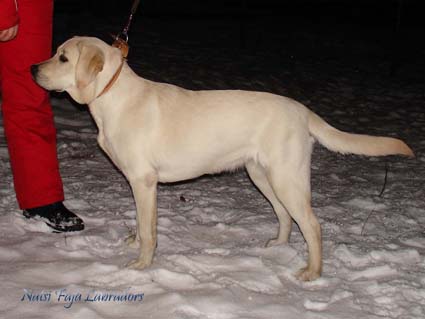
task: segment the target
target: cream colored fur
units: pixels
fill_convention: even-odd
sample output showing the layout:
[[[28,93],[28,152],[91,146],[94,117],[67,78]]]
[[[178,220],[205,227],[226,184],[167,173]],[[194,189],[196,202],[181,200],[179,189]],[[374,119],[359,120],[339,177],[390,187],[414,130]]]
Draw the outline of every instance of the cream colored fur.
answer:
[[[287,243],[293,219],[297,222],[308,245],[309,257],[307,266],[298,272],[297,277],[302,280],[314,280],[320,276],[322,268],[321,228],[311,208],[310,181],[310,161],[314,139],[333,151],[376,156],[394,154],[414,156],[407,144],[397,139],[345,133],[333,128],[301,104],[289,98],[267,93],[232,90],[210,91],[191,91],[173,85],[149,81],[138,76],[125,64],[116,82],[106,94],[96,98],[116,72],[121,62],[120,51],[95,38],[77,37],[64,43],[53,58],[38,65],[37,82],[48,90],[66,91],[79,103],[87,104],[99,129],[98,142],[102,148],[125,175],[132,187],[137,209],[137,235],[128,241],[130,245],[140,246],[140,256],[129,265],[141,269],[151,264],[156,246],[156,225],[157,219],[156,196],[158,182],[175,182],[245,166],[253,182],[271,203],[278,218],[280,226],[278,236],[268,242],[268,246]]]

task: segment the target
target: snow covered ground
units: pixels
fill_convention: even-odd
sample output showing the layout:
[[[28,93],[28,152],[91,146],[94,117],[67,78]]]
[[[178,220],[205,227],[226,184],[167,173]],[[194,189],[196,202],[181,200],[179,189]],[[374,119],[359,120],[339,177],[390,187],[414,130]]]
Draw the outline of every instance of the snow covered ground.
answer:
[[[303,51],[294,44],[304,41],[311,44],[308,36],[301,34],[276,50],[240,51],[233,48],[194,48],[193,39],[182,42],[162,38],[146,25],[143,42],[133,46],[130,62],[142,76],[193,88],[237,88],[269,91],[294,97],[309,106],[333,125],[344,130],[401,137],[413,148],[417,157],[413,160],[399,157],[371,158],[333,154],[317,144],[312,159],[313,208],[321,223],[323,236],[324,266],[322,278],[310,283],[298,282],[292,274],[306,262],[306,245],[298,228],[294,226],[290,245],[264,249],[265,242],[276,235],[278,224],[270,206],[251,183],[243,170],[170,185],[160,185],[158,195],[158,246],[152,267],[142,271],[126,269],[125,264],[137,256],[137,251],[126,246],[123,240],[135,230],[135,207],[128,183],[99,149],[96,142],[97,130],[87,111],[77,108],[63,96],[52,99],[58,131],[58,150],[68,206],[85,219],[86,230],[73,234],[54,234],[40,221],[28,222],[16,206],[2,124],[0,128],[0,318],[7,318],[248,318],[425,318],[425,142],[424,85],[419,68],[424,66],[413,57],[401,67],[396,77],[388,78],[388,61],[371,38],[344,42],[346,34],[316,35],[322,51]],[[263,36],[263,43],[275,43],[274,33]],[[387,183],[383,195],[379,196],[384,184],[386,165],[388,169]]]

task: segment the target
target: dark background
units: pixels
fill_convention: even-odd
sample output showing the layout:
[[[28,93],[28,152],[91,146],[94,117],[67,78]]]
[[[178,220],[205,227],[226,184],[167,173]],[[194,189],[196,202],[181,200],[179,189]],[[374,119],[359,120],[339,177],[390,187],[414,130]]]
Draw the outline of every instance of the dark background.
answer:
[[[414,25],[424,25],[423,0],[417,0],[296,0],[290,1],[284,0],[161,0],[141,0],[138,15],[150,17],[167,17],[192,18],[209,17],[222,18],[271,16],[275,17],[300,18],[302,22],[309,20],[314,23],[324,23],[328,24],[339,23],[369,24],[378,25],[385,23],[395,23],[400,7],[403,20],[403,24]],[[106,14],[125,14],[130,8],[133,0],[109,1],[90,0],[86,1],[70,0],[55,0],[58,11],[86,12],[98,16]]]
[[[229,48],[255,54],[266,51],[282,56],[283,61],[287,55],[298,58],[325,59],[356,55],[361,59],[368,55],[387,61],[389,74],[394,75],[404,63],[419,62],[424,59],[425,35],[425,14],[422,0],[299,0],[295,1],[275,0],[202,0],[142,0],[134,18],[130,34],[130,44],[134,47],[143,46],[142,42],[155,42],[160,53],[162,46],[183,45],[187,48]],[[94,1],[56,0],[55,5],[55,46],[74,35],[92,35],[109,41],[109,33],[118,33],[125,24],[132,2],[131,0],[112,1]]]
[[[423,0],[307,0],[287,1],[265,0],[261,1],[245,0],[196,1],[192,0],[142,0],[129,33],[130,53],[128,61],[138,74],[149,79],[171,83],[192,89],[245,89],[267,91],[292,97],[306,104],[314,110],[319,101],[327,99],[325,91],[331,94],[340,94],[339,87],[351,88],[350,99],[335,101],[343,108],[342,102],[349,104],[366,105],[371,95],[388,95],[402,87],[406,96],[411,92],[417,97],[418,91],[425,98],[425,19]],[[120,32],[125,24],[133,1],[94,1],[56,0],[55,5],[54,48],[73,35],[86,35],[98,37],[108,42],[113,42],[109,34]],[[398,104],[384,103],[389,108],[400,108]],[[357,112],[375,112],[365,108]],[[410,107],[404,103],[403,108]]]

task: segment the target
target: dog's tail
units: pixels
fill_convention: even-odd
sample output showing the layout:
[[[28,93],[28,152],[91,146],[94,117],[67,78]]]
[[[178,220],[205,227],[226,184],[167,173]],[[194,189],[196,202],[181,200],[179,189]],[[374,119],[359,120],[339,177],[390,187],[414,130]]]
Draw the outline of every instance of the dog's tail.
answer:
[[[344,154],[349,153],[361,155],[376,156],[394,155],[399,154],[414,157],[413,151],[402,141],[396,138],[384,137],[347,133],[339,130],[331,126],[313,112],[310,112],[308,125],[310,133],[318,142],[330,150]]]

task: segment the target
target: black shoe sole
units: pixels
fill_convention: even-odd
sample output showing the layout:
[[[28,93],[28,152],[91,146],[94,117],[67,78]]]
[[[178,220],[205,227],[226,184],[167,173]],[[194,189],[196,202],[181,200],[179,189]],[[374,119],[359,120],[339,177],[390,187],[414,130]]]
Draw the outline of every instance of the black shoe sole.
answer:
[[[85,227],[83,223],[79,224],[76,224],[68,226],[64,226],[53,224],[50,222],[48,218],[35,214],[33,214],[30,212],[24,209],[23,214],[27,219],[35,218],[37,217],[43,221],[46,225],[54,230],[53,232],[56,233],[71,232],[75,232],[84,230]]]
[[[46,221],[43,221],[47,224],[46,225],[53,229],[55,233],[71,232],[75,232],[84,230],[84,224],[79,224],[67,227],[58,227],[57,225],[53,225]]]

